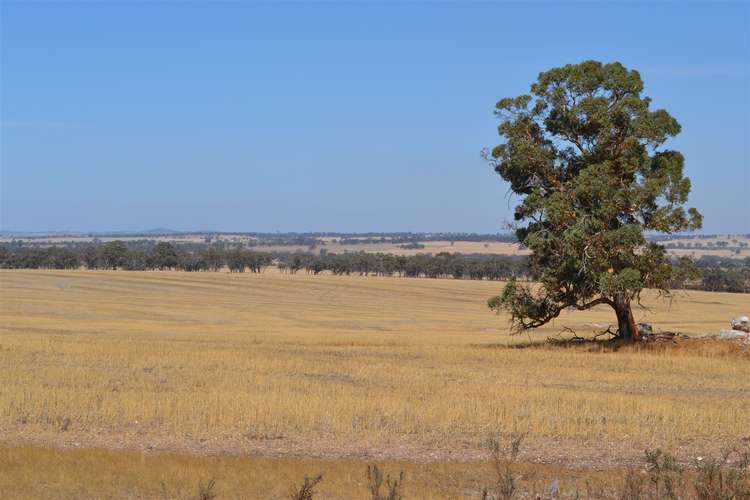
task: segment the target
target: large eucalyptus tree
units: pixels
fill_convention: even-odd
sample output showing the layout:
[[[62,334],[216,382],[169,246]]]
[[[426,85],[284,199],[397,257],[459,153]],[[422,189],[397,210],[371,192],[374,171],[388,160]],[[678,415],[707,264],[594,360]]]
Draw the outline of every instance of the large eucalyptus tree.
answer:
[[[679,152],[662,148],[666,141],[680,132],[681,126],[665,109],[650,110],[651,99],[642,95],[643,83],[639,73],[618,63],[604,64],[592,60],[544,71],[531,87],[531,95],[500,99],[495,108],[503,143],[483,154],[520,200],[515,210],[518,240],[532,252],[531,264],[540,275],[539,285],[523,285],[512,280],[499,296],[489,299],[490,308],[508,310],[515,331],[543,326],[567,308],[582,310],[605,304],[613,308],[617,318],[619,336],[628,340],[638,336],[631,305],[645,288],[665,288],[673,271],[663,247],[647,241],[643,232],[670,233],[701,228],[701,216],[695,208],[685,209],[691,183],[683,174],[684,157]]]

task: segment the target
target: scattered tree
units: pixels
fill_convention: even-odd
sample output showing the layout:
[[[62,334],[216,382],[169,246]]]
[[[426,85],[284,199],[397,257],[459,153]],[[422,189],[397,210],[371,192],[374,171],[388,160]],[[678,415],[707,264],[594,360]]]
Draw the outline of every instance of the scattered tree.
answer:
[[[502,294],[489,300],[490,308],[508,310],[515,331],[539,327],[556,318],[566,308],[585,310],[601,304],[614,308],[618,324],[618,335],[627,340],[638,336],[630,302],[639,299],[643,287],[664,289],[672,277],[670,262],[663,247],[646,241],[644,231],[670,233],[701,228],[701,215],[693,208],[685,210],[691,182],[683,174],[684,158],[678,151],[660,149],[669,138],[681,132],[679,123],[664,109],[650,110],[651,99],[641,95],[644,85],[638,72],[620,65],[588,61],[544,71],[531,87],[531,94],[498,101],[495,114],[500,118],[499,134],[505,141],[490,152],[485,150],[483,155],[521,200],[515,210],[518,240],[531,251],[531,266],[539,272],[539,287],[523,286],[512,280]]]
[[[160,270],[171,269],[176,267],[178,263],[178,256],[173,244],[166,242],[159,242],[154,248],[152,253],[153,265]]]
[[[124,266],[126,262],[126,258],[128,251],[125,243],[119,240],[108,242],[99,247],[99,260],[104,269],[117,269]]]

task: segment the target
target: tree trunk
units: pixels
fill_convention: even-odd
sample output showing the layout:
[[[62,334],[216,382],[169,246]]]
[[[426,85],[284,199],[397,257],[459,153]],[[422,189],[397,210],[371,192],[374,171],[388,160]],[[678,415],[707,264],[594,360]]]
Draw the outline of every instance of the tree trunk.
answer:
[[[638,340],[640,336],[635,323],[629,299],[621,295],[615,295],[614,306],[618,322],[618,333],[620,338],[630,341],[633,340]]]

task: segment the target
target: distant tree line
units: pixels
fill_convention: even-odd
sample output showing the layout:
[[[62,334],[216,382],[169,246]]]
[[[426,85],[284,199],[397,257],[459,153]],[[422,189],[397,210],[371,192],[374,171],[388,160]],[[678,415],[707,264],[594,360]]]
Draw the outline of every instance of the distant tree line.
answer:
[[[252,247],[259,246],[298,246],[315,247],[326,243],[322,239],[314,237],[299,235],[301,236],[283,236],[268,238],[269,237],[249,239],[248,245]]]
[[[247,270],[259,272],[274,260],[270,254],[237,249],[219,249],[212,247],[205,248],[201,251],[192,251],[178,250],[172,243],[160,242],[146,249],[138,245],[130,247],[120,240],[105,243],[71,247],[0,247],[0,267],[15,269],[75,269],[79,268],[111,270],[117,269],[138,271],[151,270],[214,271],[227,267],[232,272],[243,272]]]
[[[368,275],[413,277],[500,280],[512,277],[532,278],[525,256],[509,256],[473,254],[469,255],[442,252],[435,255],[427,254],[420,254],[412,256],[401,256],[392,254],[359,252],[354,253],[313,255],[309,254],[276,254],[276,262],[282,272],[295,273],[301,271],[311,274],[319,274],[325,271],[338,275]]]
[[[30,246],[0,247],[0,267],[14,269],[75,269],[83,267],[89,269],[212,271],[226,268],[231,272],[262,272],[267,266],[275,263],[283,272],[317,274],[327,271],[339,275],[369,275],[440,278],[444,277],[499,280],[513,276],[520,277],[530,277],[524,256],[469,255],[442,253],[435,255],[398,256],[390,254],[376,253],[311,254],[307,253],[260,252],[239,248],[220,248],[212,246],[187,250],[176,247],[170,243],[160,242],[146,249],[140,244],[130,246],[122,241],[112,241],[104,243],[72,247],[44,247]]]
[[[201,240],[203,244],[232,243],[226,237],[249,238],[248,246],[321,246],[324,242],[324,238],[342,245],[375,244],[403,244],[433,241],[444,241],[495,242],[518,243],[515,232],[482,233],[448,232],[421,233],[417,232],[375,232],[353,233],[326,232],[284,233],[242,232],[214,232],[210,231],[182,232],[165,230],[130,233],[55,233],[51,234],[33,233],[14,233],[0,231],[0,235],[11,236],[15,235],[24,240],[24,244],[34,244],[47,245],[46,241],[51,237],[58,239],[88,237],[96,241],[100,239],[128,239],[128,247],[135,241],[142,243],[149,242],[154,243],[155,239],[165,237],[175,239],[180,246],[189,244],[188,239]],[[728,235],[704,234],[674,234],[668,235],[652,234],[647,236],[647,240],[655,242],[682,239],[702,240],[709,239],[730,239],[729,247],[737,246],[744,247],[746,243],[735,241],[739,238],[750,238],[750,234]],[[682,247],[677,242],[667,242],[677,248],[692,248],[686,244]],[[705,246],[691,245],[696,248],[707,248],[707,242]],[[719,243],[716,247],[723,248],[725,243]]]
[[[424,233],[401,232],[385,233],[348,233],[326,232],[291,233],[229,232],[196,232],[152,231],[144,233],[101,233],[17,234],[26,244],[37,243],[44,246],[51,236],[59,241],[68,238],[88,237],[96,241],[100,239],[127,239],[129,244],[135,241],[142,242],[153,241],[165,237],[181,244],[187,244],[190,239],[199,240],[206,244],[211,244],[236,241],[246,238],[248,246],[299,246],[312,247],[324,245],[326,238],[335,244],[347,245],[370,244],[393,244],[416,243],[423,241],[448,241],[517,242],[515,235],[510,233],[491,233],[487,234],[448,232]],[[0,235],[14,236],[13,234],[0,232]]]
[[[750,233],[746,234],[727,235],[725,234],[682,234],[679,233],[675,234],[653,234],[648,236],[649,241],[661,241],[679,239],[708,239],[731,238],[741,237],[746,238],[750,238]]]
[[[710,241],[705,244],[699,241],[691,242],[667,242],[663,244],[664,248],[671,249],[692,249],[696,250],[707,249],[711,249],[728,250],[739,256],[744,249],[750,246],[748,243],[734,239],[731,242],[723,240],[717,241]]]
[[[450,253],[420,254],[409,256],[363,252],[334,254],[321,251],[319,255],[297,252],[259,252],[238,246],[189,244],[176,246],[170,243],[139,240],[127,243],[117,240],[104,243],[44,247],[35,245],[27,246],[19,244],[0,246],[0,268],[13,269],[89,269],[146,271],[150,270],[215,271],[226,269],[234,273],[250,272],[261,273],[269,265],[277,265],[282,272],[293,274],[300,272],[316,275],[326,272],[338,275],[366,275],[487,280],[504,280],[513,277],[524,280],[535,280],[540,272],[529,267],[529,259],[525,256]],[[685,257],[673,260],[673,265],[678,269],[670,286],[676,288],[743,293],[750,293],[750,258],[735,259],[712,256],[704,256],[696,260]]]
[[[417,242],[411,242],[405,244],[397,245],[402,249],[424,249],[425,245],[421,243]]]
[[[708,291],[742,293],[750,293],[750,267],[738,268],[706,268],[701,271],[701,276],[700,289]]]
[[[750,256],[743,259],[736,259],[706,255],[694,261],[696,267],[699,275],[699,286],[693,286],[702,290],[738,293],[750,293]]]

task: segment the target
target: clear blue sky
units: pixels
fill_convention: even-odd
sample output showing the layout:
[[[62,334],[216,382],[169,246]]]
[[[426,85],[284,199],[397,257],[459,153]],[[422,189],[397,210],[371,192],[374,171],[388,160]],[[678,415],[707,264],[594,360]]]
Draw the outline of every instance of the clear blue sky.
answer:
[[[2,128],[1,227],[5,230],[129,230],[154,228],[266,231],[498,231],[512,216],[506,186],[479,157],[480,148],[498,143],[493,107],[498,98],[525,93],[540,70],[588,59],[616,61],[640,70],[655,106],[666,108],[682,123],[683,133],[668,145],[684,152],[694,187],[690,202],[705,214],[705,232],[750,232],[750,3],[547,4],[463,3],[334,3],[166,2],[2,3]]]

